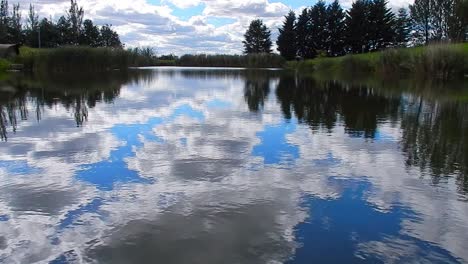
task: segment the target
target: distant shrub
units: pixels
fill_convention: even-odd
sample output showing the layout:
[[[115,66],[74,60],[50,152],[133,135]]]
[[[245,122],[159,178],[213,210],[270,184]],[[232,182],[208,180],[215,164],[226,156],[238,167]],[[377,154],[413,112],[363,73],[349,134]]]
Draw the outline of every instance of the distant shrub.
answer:
[[[238,55],[215,55],[199,54],[197,55],[184,55],[180,57],[177,61],[178,66],[206,67],[236,67],[259,68],[279,68],[284,66],[286,62],[284,58],[279,55],[275,54],[260,54]]]
[[[4,59],[0,59],[0,73],[3,72],[7,71],[10,67],[10,62]]]

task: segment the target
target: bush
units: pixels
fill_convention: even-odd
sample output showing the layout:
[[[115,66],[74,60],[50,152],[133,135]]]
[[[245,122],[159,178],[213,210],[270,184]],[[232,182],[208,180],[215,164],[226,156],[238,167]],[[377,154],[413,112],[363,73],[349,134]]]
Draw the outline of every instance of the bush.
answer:
[[[10,62],[4,59],[0,59],[0,73],[5,72],[10,68]]]

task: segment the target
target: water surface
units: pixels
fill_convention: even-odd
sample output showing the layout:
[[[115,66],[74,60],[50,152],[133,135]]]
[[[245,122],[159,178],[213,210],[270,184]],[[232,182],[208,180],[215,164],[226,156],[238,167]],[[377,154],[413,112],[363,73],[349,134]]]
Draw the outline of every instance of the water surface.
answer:
[[[385,82],[323,81],[270,70],[251,71],[236,69],[157,68],[113,73],[96,76],[16,76],[0,82],[0,262],[5,263],[468,263],[468,257],[468,103],[466,90],[421,87],[411,82],[390,84]]]

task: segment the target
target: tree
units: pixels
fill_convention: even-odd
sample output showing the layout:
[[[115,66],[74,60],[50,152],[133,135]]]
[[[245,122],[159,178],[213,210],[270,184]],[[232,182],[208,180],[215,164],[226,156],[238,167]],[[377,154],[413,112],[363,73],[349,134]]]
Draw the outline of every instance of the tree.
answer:
[[[282,28],[279,29],[279,36],[277,42],[278,50],[282,56],[288,60],[293,60],[297,56],[296,33],[296,16],[294,12],[290,11],[288,15],[285,18]]]
[[[326,43],[329,35],[327,28],[327,16],[326,5],[324,1],[321,0],[315,4],[310,11],[311,24],[310,33],[311,40],[313,44],[313,48],[315,49],[315,55],[320,51],[327,51],[327,47]]]
[[[413,5],[409,5],[412,27],[413,25],[414,37],[418,42],[423,42],[428,45],[432,28],[431,19],[431,0],[415,0]]]
[[[122,46],[118,33],[112,30],[111,25],[105,25],[101,27],[100,32],[100,41],[99,45],[103,47],[121,48]]]
[[[10,42],[15,43],[21,43],[23,42],[22,31],[22,25],[21,21],[22,19],[20,9],[20,4],[16,4],[13,6],[13,10],[11,18],[9,19],[8,34],[10,37]]]
[[[387,0],[373,0],[369,5],[368,22],[369,26],[368,37],[368,49],[371,51],[381,50],[390,46],[393,42],[395,38],[394,24],[395,22],[395,16],[392,12],[387,6]]]
[[[356,53],[365,52],[369,51],[369,47],[368,43],[370,27],[369,26],[369,18],[368,20],[370,5],[370,1],[366,0],[358,0],[353,3],[351,9],[347,10],[346,25],[346,36],[347,48],[348,52],[352,53]]]
[[[99,42],[101,38],[100,31],[98,27],[93,24],[92,20],[86,19],[83,23],[83,28],[79,43],[81,45],[86,45],[92,47],[97,47],[101,44]]]
[[[65,45],[69,45],[73,44],[73,38],[71,30],[71,25],[68,19],[63,16],[61,16],[57,22],[56,26],[59,34],[58,39],[58,45],[60,46]]]
[[[467,36],[468,28],[468,0],[455,0],[453,4],[453,10],[452,14],[449,18],[448,25],[448,35],[451,40],[457,41],[461,41],[466,40]]]
[[[243,42],[245,49],[245,54],[260,53],[272,53],[272,48],[271,33],[269,29],[264,25],[263,20],[257,19],[252,21],[248,29],[244,35],[245,39]]]
[[[9,8],[8,1],[6,0],[1,0],[0,3],[0,41],[1,43],[5,43],[9,41],[8,33],[9,15]]]
[[[298,51],[298,55],[306,59],[314,58],[316,55],[314,47],[311,36],[311,14],[309,9],[305,8],[302,12],[298,19],[296,26],[297,44]]]
[[[70,31],[73,44],[78,44],[81,31],[84,13],[84,12],[83,8],[78,6],[77,1],[78,0],[70,0],[71,5],[69,10],[67,14],[67,18],[69,22],[71,27]]]
[[[39,22],[39,18],[35,10],[35,7],[31,4],[30,4],[27,22],[26,33],[27,42],[29,46],[34,47],[38,47],[39,45],[39,34],[38,30]]]
[[[342,8],[337,0],[328,6],[327,11],[327,23],[328,37],[326,41],[327,50],[329,56],[342,56],[345,52],[345,37],[346,27],[344,19],[345,19],[345,14]]]
[[[60,41],[60,35],[58,30],[56,26],[52,21],[52,20],[45,18],[43,18],[39,24],[41,35],[41,46],[45,48],[54,48],[58,46]]]
[[[398,11],[398,15],[395,21],[395,38],[394,42],[396,46],[402,47],[406,46],[409,40],[410,32],[410,21],[408,13],[406,9],[401,7]]]

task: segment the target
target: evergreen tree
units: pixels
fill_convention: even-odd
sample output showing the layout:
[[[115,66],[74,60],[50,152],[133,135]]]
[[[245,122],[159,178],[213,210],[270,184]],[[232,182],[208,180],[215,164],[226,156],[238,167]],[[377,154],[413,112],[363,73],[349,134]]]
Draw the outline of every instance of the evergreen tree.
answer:
[[[346,27],[344,19],[345,19],[345,13],[340,5],[338,0],[336,0],[328,6],[327,11],[327,19],[328,37],[326,43],[327,48],[329,56],[342,56],[345,52],[345,37]]]
[[[366,52],[370,50],[368,39],[369,39],[369,33],[370,29],[369,20],[369,14],[371,2],[368,0],[358,0],[353,3],[351,9],[347,10],[346,25],[346,36],[347,48],[348,52],[353,53],[357,53]]]
[[[278,50],[282,56],[288,60],[294,60],[297,54],[296,35],[296,30],[295,26],[296,22],[296,16],[294,12],[290,11],[288,15],[285,18],[282,28],[279,29],[279,36],[277,42]]]
[[[431,4],[432,0],[415,0],[413,5],[409,5],[412,27],[413,32],[414,30],[414,37],[416,41],[428,44],[430,40],[430,36],[432,28],[431,17]]]
[[[395,38],[394,24],[395,22],[395,16],[392,12],[387,6],[387,0],[373,0],[369,5],[368,22],[369,26],[368,37],[368,50],[373,51],[384,49],[392,44]]]
[[[316,54],[311,36],[311,14],[309,9],[305,8],[302,12],[298,19],[296,27],[297,41],[298,55],[305,59],[315,58]]]
[[[311,27],[310,32],[311,38],[316,55],[320,51],[327,51],[327,40],[329,36],[327,25],[327,9],[326,5],[324,1],[321,0],[315,4],[312,8],[310,12],[311,22]]]
[[[247,31],[244,36],[246,38],[243,42],[245,49],[245,54],[260,53],[272,53],[272,43],[270,38],[271,34],[270,30],[264,24],[262,20],[257,19],[252,21]]]
[[[404,8],[400,8],[398,11],[398,15],[395,21],[395,45],[401,47],[405,47],[407,44],[409,40],[410,32],[410,21],[407,10]]]

